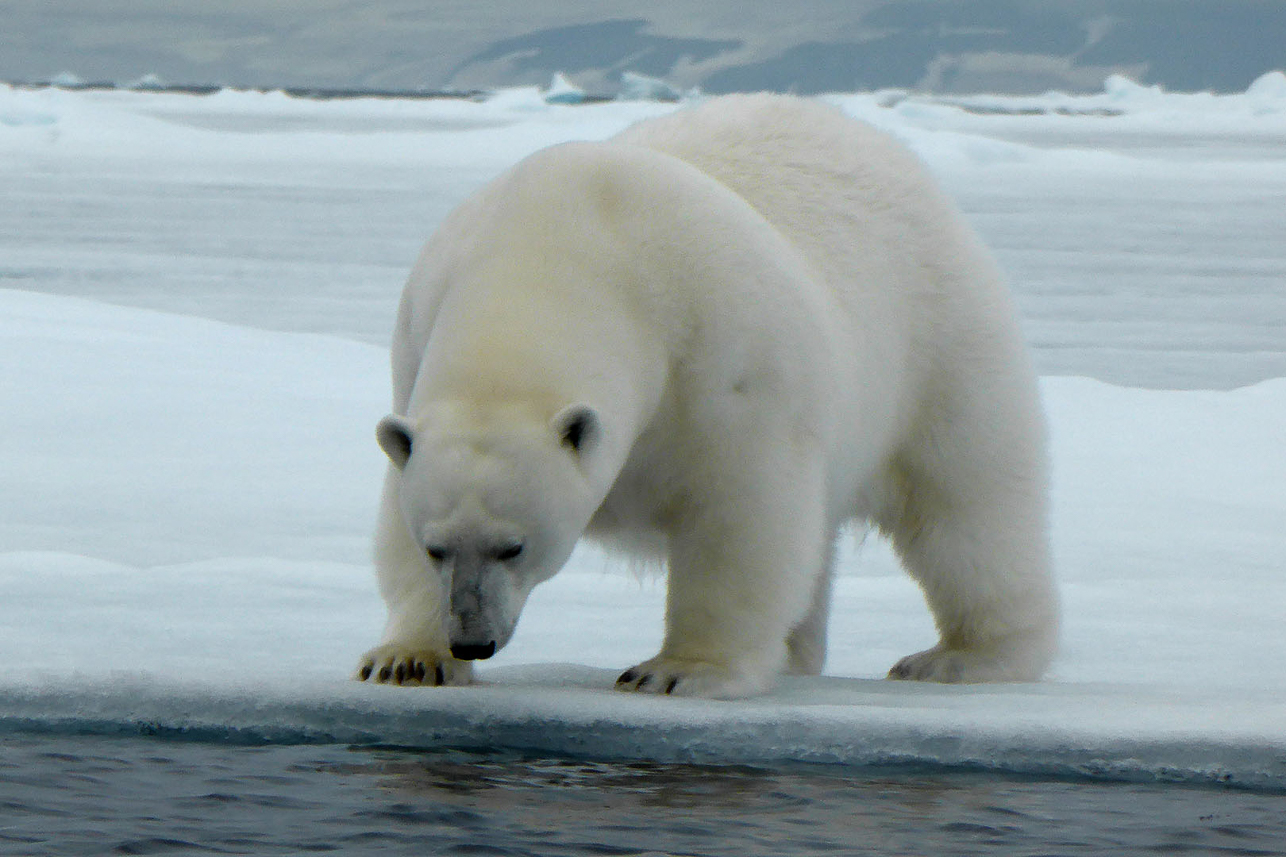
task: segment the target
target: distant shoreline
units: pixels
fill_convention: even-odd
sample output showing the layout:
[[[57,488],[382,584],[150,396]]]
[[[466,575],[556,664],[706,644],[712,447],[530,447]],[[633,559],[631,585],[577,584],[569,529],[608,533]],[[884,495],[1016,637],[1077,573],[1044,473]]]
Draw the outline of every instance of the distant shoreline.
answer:
[[[262,94],[281,93],[291,97],[317,101],[335,101],[369,99],[430,101],[445,100],[484,102],[505,90],[539,88],[521,85],[473,90],[410,90],[358,88],[292,87],[248,87],[211,84],[163,84],[123,85],[105,81],[92,82],[20,81],[0,80],[0,85],[28,91],[58,90],[73,92],[115,92],[209,96],[225,91]],[[1063,107],[1006,107],[971,103],[967,96],[935,96],[925,92],[921,97],[933,103],[951,105],[969,113],[981,115],[1032,115],[1097,116],[1109,117],[1123,115],[1123,110],[1099,107],[1080,110]],[[577,101],[556,102],[566,107],[608,103],[621,100],[621,96],[584,93]],[[886,107],[913,93],[902,90],[889,90],[898,94]],[[669,101],[674,99],[627,99]]]
[[[78,92],[122,92],[176,94],[206,96],[226,91],[266,94],[280,92],[292,97],[320,101],[366,99],[411,100],[464,100],[480,102],[508,89],[541,88],[521,85],[498,87],[492,89],[446,90],[411,90],[372,88],[305,87],[301,86],[245,86],[214,84],[119,84],[108,81],[81,82],[0,80],[0,84],[28,91],[38,91],[51,89]],[[596,104],[621,100],[619,95],[583,93],[574,101],[564,101],[558,103],[571,105]],[[651,99],[664,101],[678,99]]]
[[[107,81],[69,83],[50,81],[2,81],[6,85],[20,89],[35,91],[50,89],[73,91],[163,93],[195,95],[211,95],[226,91],[269,93],[280,92],[293,97],[317,100],[329,100],[373,98],[428,100],[482,100],[494,93],[488,90],[415,90],[309,87],[248,87],[213,84],[185,84],[123,85]],[[586,96],[586,100],[610,100],[609,96]]]

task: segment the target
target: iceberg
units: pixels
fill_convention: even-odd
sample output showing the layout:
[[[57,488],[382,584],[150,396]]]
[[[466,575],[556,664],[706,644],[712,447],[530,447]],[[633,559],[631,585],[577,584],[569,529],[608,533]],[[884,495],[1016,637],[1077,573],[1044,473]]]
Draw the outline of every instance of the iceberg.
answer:
[[[676,102],[683,100],[684,94],[667,82],[661,79],[626,71],[621,74],[621,88],[618,95],[619,99],[625,101],[643,101]]]
[[[585,101],[586,95],[585,91],[571,83],[562,73],[555,73],[549,85],[544,92],[544,102],[551,104],[579,104]]]

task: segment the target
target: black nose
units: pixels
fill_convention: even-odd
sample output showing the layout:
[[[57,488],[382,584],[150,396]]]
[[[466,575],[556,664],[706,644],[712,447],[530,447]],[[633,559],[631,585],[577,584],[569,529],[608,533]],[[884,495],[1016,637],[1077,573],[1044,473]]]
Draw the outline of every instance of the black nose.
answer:
[[[490,641],[484,644],[460,644],[451,646],[452,656],[460,660],[484,660],[490,658],[496,652],[496,645],[494,641]]]

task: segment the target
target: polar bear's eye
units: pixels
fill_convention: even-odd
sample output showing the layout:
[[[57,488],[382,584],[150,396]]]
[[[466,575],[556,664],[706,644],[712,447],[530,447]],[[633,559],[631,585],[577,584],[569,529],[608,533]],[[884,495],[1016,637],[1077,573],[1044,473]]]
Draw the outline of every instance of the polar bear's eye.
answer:
[[[426,549],[427,556],[435,562],[442,562],[448,557],[448,549],[442,546],[436,545],[429,545]]]
[[[523,544],[519,542],[504,546],[498,549],[495,553],[496,559],[500,561],[509,561],[518,557],[523,552]]]

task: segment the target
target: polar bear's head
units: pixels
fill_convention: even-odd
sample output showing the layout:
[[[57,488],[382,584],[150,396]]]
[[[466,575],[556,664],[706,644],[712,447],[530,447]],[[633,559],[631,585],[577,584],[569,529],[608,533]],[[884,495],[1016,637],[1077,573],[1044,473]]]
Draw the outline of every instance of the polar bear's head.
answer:
[[[467,660],[490,657],[508,642],[531,589],[557,572],[566,561],[598,504],[588,473],[601,431],[597,413],[586,405],[570,405],[548,420],[510,414],[503,419],[464,419],[449,411],[415,423],[396,414],[383,418],[376,431],[381,446],[401,473],[400,503],[410,534],[427,562],[427,573],[440,575],[447,608],[446,629],[452,656]]]

